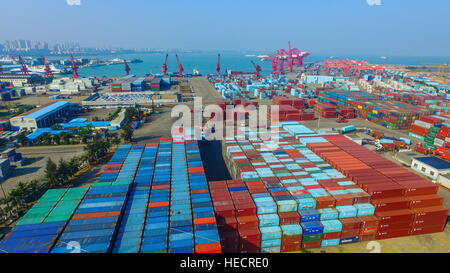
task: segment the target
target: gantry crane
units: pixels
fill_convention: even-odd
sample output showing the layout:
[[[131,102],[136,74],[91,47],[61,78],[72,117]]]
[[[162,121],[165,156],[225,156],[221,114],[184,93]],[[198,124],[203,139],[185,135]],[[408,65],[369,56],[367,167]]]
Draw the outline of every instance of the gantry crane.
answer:
[[[260,65],[258,65],[253,61],[251,61],[255,69],[257,78],[259,79],[260,78],[262,69]]]
[[[179,62],[179,58],[177,54],[176,53],[176,57],[178,69],[178,75],[176,76],[180,77],[184,77],[183,73],[184,71],[184,69],[180,61]]]
[[[168,68],[167,64],[168,60],[168,54],[166,54],[164,63],[162,64],[161,71],[163,72],[163,76],[166,77],[170,76],[167,74]]]
[[[73,73],[72,72],[72,77],[75,79],[79,78],[78,69],[78,67],[74,58],[72,54],[70,57],[71,65]]]
[[[128,77],[130,70],[130,68],[126,60],[124,60],[125,72]]]
[[[20,55],[19,54],[18,60],[19,58],[19,62],[21,66],[21,70],[22,74],[26,75],[30,74],[28,73],[28,69],[24,61]]]
[[[47,77],[51,77],[53,76],[53,72],[52,74],[51,69],[47,61],[43,55],[41,59],[44,66],[44,76]]]
[[[218,59],[216,67],[216,75],[220,75],[220,69],[221,71],[220,63],[220,59],[221,57],[219,52],[218,57]]]

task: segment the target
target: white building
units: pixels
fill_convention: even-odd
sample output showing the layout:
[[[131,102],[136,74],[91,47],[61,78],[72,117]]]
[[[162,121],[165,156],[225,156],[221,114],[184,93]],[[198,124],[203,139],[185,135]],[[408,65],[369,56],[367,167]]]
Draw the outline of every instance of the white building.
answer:
[[[56,91],[62,93],[60,94],[65,94],[69,95],[71,94],[75,94],[86,91],[93,87],[93,82],[91,79],[85,78],[74,79],[70,78],[57,78],[59,79],[54,79],[50,85],[49,86],[49,90],[52,91]]]
[[[450,173],[446,173],[448,174],[439,175],[437,181],[439,184],[446,188],[450,190]]]
[[[434,181],[438,180],[439,175],[444,175],[450,173],[450,162],[441,159],[436,157],[419,157],[412,160],[411,168],[416,171],[430,178]]]

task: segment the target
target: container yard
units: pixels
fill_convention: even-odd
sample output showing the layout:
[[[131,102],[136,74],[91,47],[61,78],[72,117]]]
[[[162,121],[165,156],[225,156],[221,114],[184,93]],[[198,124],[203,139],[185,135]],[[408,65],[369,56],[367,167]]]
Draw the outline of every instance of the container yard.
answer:
[[[163,137],[156,143],[121,145],[104,167],[96,182],[86,187],[48,190],[16,224],[0,243],[3,252],[52,253],[65,253],[73,251],[66,245],[74,241],[80,243],[80,253],[137,253],[278,253],[320,249],[376,240],[443,232],[449,211],[443,205],[445,199],[438,194],[438,186],[427,180],[338,134],[319,135],[296,121],[282,121],[278,129],[280,133],[278,145],[257,139],[246,140],[245,136],[257,136],[257,131],[238,131],[235,138],[227,139],[223,144],[224,158],[233,180],[207,180],[197,141]]]

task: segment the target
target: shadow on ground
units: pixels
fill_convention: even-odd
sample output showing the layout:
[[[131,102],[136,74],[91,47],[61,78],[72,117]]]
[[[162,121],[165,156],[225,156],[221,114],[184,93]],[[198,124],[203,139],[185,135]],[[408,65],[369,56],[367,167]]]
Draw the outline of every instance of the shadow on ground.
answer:
[[[201,156],[203,163],[205,171],[206,176],[208,181],[227,180],[232,180],[231,176],[227,168],[224,160],[222,154],[222,146],[221,141],[207,141],[203,140],[198,142]]]

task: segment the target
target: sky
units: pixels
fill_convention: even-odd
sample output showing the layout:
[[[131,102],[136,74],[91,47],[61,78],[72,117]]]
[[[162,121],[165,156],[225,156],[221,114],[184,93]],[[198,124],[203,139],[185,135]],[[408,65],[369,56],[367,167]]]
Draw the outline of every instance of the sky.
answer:
[[[0,0],[1,13],[0,20],[0,42],[7,40],[22,39],[54,42],[77,41],[87,47],[108,47],[203,50],[269,50],[287,47],[287,41],[291,41],[293,46],[317,54],[351,54],[358,55],[367,54],[393,56],[450,56],[450,23],[448,16],[450,9],[450,1],[445,0],[189,0],[14,0]],[[71,5],[67,3],[81,1],[81,5]],[[369,5],[369,2],[381,2],[381,5]]]

